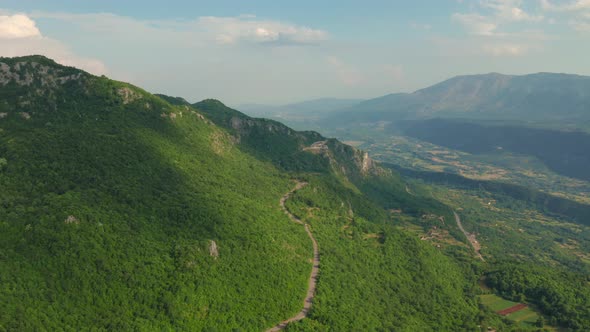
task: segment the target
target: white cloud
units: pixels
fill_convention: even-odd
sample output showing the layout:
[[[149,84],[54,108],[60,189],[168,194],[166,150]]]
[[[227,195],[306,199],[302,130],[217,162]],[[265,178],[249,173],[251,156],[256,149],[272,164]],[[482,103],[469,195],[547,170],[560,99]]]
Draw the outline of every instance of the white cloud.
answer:
[[[545,18],[541,15],[533,15],[526,12],[522,7],[522,0],[486,0],[481,2],[482,7],[490,9],[494,12],[494,16],[499,19],[503,21],[514,22],[538,22],[543,20]]]
[[[578,32],[590,32],[590,0],[580,0],[564,3],[556,4],[547,0],[541,0],[542,8],[547,11],[559,15],[566,20],[568,25]]]
[[[547,0],[541,0],[541,5],[543,9],[548,11],[563,12],[570,12],[582,10],[590,10],[590,0],[579,0],[562,4],[555,4]]]
[[[472,9],[471,13],[455,13],[450,17],[454,21],[461,24],[472,37],[465,37],[463,43],[472,48],[461,48],[471,53],[478,55],[505,56],[522,56],[533,50],[543,49],[541,44],[549,38],[544,31],[538,28],[541,23],[551,24],[552,20],[546,20],[543,15],[532,14],[526,11],[522,0],[480,0]],[[538,7],[532,10],[541,11]]]
[[[41,33],[36,26],[35,22],[28,17],[19,13],[14,15],[0,15],[0,39],[10,39],[30,37],[40,37]]]
[[[261,19],[249,14],[232,17],[203,16],[190,20],[138,20],[133,18],[106,13],[88,14],[55,13],[47,12],[35,12],[32,17],[50,18],[73,23],[89,31],[105,33],[106,32],[114,33],[120,36],[127,34],[140,32],[144,34],[149,34],[154,40],[159,39],[196,43],[215,42],[222,45],[233,45],[243,43],[257,44],[290,45],[297,45],[316,44],[329,38],[326,31],[274,20]]]
[[[477,14],[466,14],[456,13],[452,15],[452,19],[458,22],[464,26],[470,33],[475,35],[490,36],[494,34],[497,28],[497,24],[490,22],[488,18],[484,16]]]
[[[485,54],[488,54],[494,56],[519,56],[523,55],[529,51],[530,47],[527,45],[511,44],[507,44],[502,43],[498,44],[493,44],[483,45],[482,50]]]
[[[328,36],[327,32],[317,29],[289,24],[270,20],[260,20],[250,16],[241,16],[237,17],[201,17],[196,20],[193,25],[196,32],[205,31],[213,35],[218,42],[222,44],[234,44],[242,42],[251,43],[297,44],[314,44],[326,40]]]
[[[509,24],[520,23],[521,25],[525,23],[537,23],[544,20],[543,15],[533,15],[528,13],[523,9],[521,0],[481,0],[479,3],[479,10],[471,13],[454,13],[451,17],[453,20],[463,25],[468,31],[471,34],[483,36],[493,36],[514,34],[516,32],[499,32],[501,27]]]
[[[25,15],[20,14],[0,16],[0,56],[11,57],[30,55],[37,54],[46,56],[64,65],[74,66],[98,75],[107,73],[107,67],[99,60],[88,58],[78,56],[71,52],[67,46],[56,40],[43,36],[37,27],[35,21]]]
[[[109,13],[78,13],[33,11],[28,16],[37,21],[43,33],[45,25],[78,50],[102,59],[109,64],[110,73],[115,79],[127,81],[153,91],[184,96],[192,101],[211,96],[229,101],[233,98],[246,100],[259,95],[261,90],[274,91],[264,95],[263,99],[280,99],[282,95],[295,94],[304,95],[311,92],[321,97],[323,93],[337,86],[342,89],[350,88],[359,79],[358,70],[341,68],[338,75],[334,67],[326,65],[326,55],[331,54],[328,33],[320,28],[272,19],[260,18],[253,15],[242,15],[230,17],[202,16],[189,19],[143,19]],[[93,64],[87,61],[87,67]],[[276,86],[279,79],[282,83]]]

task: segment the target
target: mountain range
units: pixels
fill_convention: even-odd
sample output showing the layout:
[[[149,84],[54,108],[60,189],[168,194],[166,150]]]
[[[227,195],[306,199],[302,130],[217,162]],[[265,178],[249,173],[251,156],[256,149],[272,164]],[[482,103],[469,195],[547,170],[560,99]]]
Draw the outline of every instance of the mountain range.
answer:
[[[590,122],[590,113],[587,108],[590,103],[590,77],[566,74],[541,73],[519,76],[492,73],[481,75],[458,76],[412,93],[398,93],[364,101],[353,106],[328,114],[322,123],[327,125],[331,123],[344,124],[351,122],[397,121],[407,119],[419,119],[439,117],[480,119],[481,120],[505,120],[531,122],[544,122],[559,121],[571,123],[582,121],[586,123]]]

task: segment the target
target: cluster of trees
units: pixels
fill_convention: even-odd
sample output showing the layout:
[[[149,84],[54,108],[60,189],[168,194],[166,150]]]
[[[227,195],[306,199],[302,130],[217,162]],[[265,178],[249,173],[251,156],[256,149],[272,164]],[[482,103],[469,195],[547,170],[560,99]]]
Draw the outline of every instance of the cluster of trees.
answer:
[[[497,265],[492,272],[486,273],[486,282],[504,297],[515,301],[532,303],[540,309],[548,318],[547,323],[571,328],[577,330],[583,330],[590,325],[590,289],[588,285],[590,278],[558,269],[552,269],[530,264],[522,264],[506,263]]]
[[[308,178],[310,185],[299,191],[287,203],[288,208],[310,224],[320,245],[321,261],[321,270],[316,297],[310,319],[289,327],[290,331],[312,331],[331,330],[344,331],[367,330],[476,330],[478,309],[473,295],[475,291],[473,276],[467,276],[463,268],[429,244],[395,227],[388,221],[387,216],[369,212],[380,209],[367,196],[330,184],[328,178]]]

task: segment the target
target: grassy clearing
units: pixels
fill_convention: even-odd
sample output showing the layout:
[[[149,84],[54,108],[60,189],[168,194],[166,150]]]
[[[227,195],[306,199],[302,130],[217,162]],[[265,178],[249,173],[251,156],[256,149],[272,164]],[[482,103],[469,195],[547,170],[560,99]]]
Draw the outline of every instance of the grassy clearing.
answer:
[[[493,294],[487,294],[485,295],[481,295],[480,299],[483,304],[492,310],[497,312],[514,306],[519,304],[519,303],[507,300]],[[510,314],[506,315],[505,317],[511,320],[524,325],[533,326],[538,319],[539,318],[539,314],[529,307],[527,307],[520,310]]]
[[[480,298],[482,303],[489,308],[494,311],[498,311],[503,310],[509,308],[518,304],[519,303],[507,300],[493,294],[487,294],[485,295],[481,295]]]
[[[511,320],[521,323],[532,325],[536,323],[538,319],[539,315],[529,307],[523,309],[508,315],[506,317]]]

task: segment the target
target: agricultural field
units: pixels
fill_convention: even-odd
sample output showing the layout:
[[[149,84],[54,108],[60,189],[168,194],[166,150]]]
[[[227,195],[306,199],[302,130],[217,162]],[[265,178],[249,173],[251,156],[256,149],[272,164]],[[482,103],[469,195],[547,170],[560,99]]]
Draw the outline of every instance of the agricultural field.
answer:
[[[459,175],[469,179],[478,180],[507,182],[537,189],[546,193],[580,202],[586,204],[590,204],[590,182],[559,175],[549,169],[540,161],[534,157],[510,153],[499,149],[493,153],[481,154],[472,154],[447,148],[404,136],[381,137],[377,140],[368,140],[357,146],[368,151],[375,159],[402,167],[419,171],[443,172]]]
[[[537,330],[536,322],[542,313],[543,325],[583,331],[590,325],[590,251],[590,181],[557,174],[536,157],[514,153],[500,148],[477,155],[444,147],[395,133],[360,128],[338,135],[355,143],[360,148],[368,151],[373,158],[404,176],[406,192],[413,196],[429,198],[443,203],[458,214],[465,232],[461,231],[455,220],[426,215],[410,220],[401,219],[401,211],[391,211],[391,223],[458,261],[464,262],[488,281],[486,294],[495,294],[496,300],[480,322],[483,326],[505,331]],[[526,303],[532,306],[501,316],[495,312],[513,307],[520,303]],[[467,236],[480,247],[481,260],[470,244]]]
[[[481,302],[488,307],[490,316],[485,321],[489,326],[498,327],[503,321],[494,313],[511,308],[521,303],[531,304],[532,308],[522,308],[502,317],[517,324],[534,328],[541,312],[545,321],[544,325],[580,328],[589,325],[585,322],[570,324],[572,317],[586,317],[588,308],[588,286],[590,271],[590,226],[543,213],[526,203],[481,190],[470,190],[430,183],[417,179],[407,183],[409,191],[423,197],[431,197],[445,203],[459,214],[465,231],[475,237],[481,246],[481,254],[485,261],[480,265],[488,279],[480,285],[484,292],[500,295],[484,295]],[[469,261],[474,261],[477,255],[467,244],[465,236],[457,232],[452,220],[436,223],[423,218],[398,224],[444,252],[463,260],[467,251]],[[555,303],[569,303],[568,307],[556,308]]]
[[[536,312],[528,305],[506,300],[494,294],[486,294],[479,297],[482,304],[499,314],[511,320],[527,326],[534,326],[539,319],[540,315]],[[511,313],[507,313],[508,311],[512,311]]]
[[[433,196],[454,208],[462,218],[463,224],[467,232],[475,234],[481,246],[481,253],[486,259],[499,260],[510,259],[515,261],[530,262],[550,266],[560,266],[569,270],[590,274],[590,227],[570,222],[543,214],[523,204],[520,205],[509,200],[505,201],[500,200],[486,192],[455,189],[433,185],[422,184],[413,185],[413,190],[417,191],[421,190],[423,194],[427,191]]]

